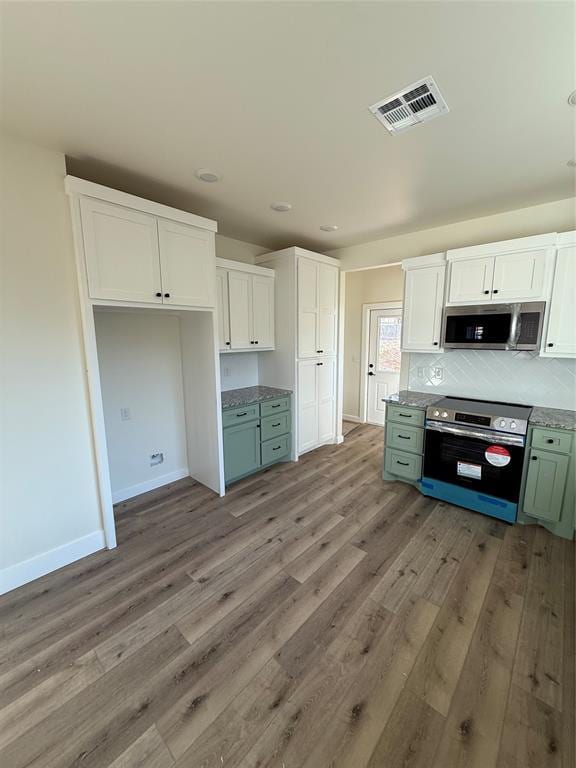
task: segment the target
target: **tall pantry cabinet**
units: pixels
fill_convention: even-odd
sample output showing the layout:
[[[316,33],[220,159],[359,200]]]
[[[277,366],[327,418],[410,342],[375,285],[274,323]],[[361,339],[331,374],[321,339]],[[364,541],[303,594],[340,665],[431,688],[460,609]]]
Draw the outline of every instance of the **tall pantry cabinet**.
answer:
[[[276,350],[266,355],[260,363],[260,375],[268,384],[293,389],[295,419],[293,457],[324,444],[336,442],[337,436],[336,411],[337,404],[339,263],[336,259],[295,247],[259,256],[256,261],[259,265],[274,268],[276,277]]]

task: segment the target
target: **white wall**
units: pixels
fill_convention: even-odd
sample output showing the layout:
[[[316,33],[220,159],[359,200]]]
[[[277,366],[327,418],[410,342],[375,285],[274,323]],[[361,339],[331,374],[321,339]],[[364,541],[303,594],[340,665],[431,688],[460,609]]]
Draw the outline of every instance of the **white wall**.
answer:
[[[406,258],[440,252],[450,249],[550,232],[570,231],[576,229],[576,198],[568,199],[458,222],[440,227],[418,231],[399,236],[380,239],[354,246],[338,249],[328,253],[341,260],[341,268],[345,270],[376,266],[399,261]]]
[[[344,358],[343,414],[347,416],[359,417],[360,388],[365,380],[360,371],[361,359],[362,324],[362,305],[368,303],[402,301],[403,293],[403,273],[400,265],[346,273],[345,280]]]
[[[114,501],[122,500],[187,475],[186,437],[179,318],[175,314],[132,311],[96,311],[95,320],[111,482]],[[150,466],[150,455],[161,451],[165,456],[162,464]],[[124,421],[121,417],[121,408],[129,408],[130,419]]]
[[[259,378],[259,354],[266,355],[267,353],[258,353],[247,352],[236,354],[232,353],[220,354],[221,385],[222,391],[239,388],[258,385],[260,383]]]
[[[1,136],[1,252],[2,262],[1,291],[1,342],[0,451],[1,485],[0,494],[0,589],[7,590],[104,546],[99,508],[86,386],[75,268],[68,205],[63,186],[65,171],[64,156],[7,136]]]
[[[251,264],[255,264],[255,257],[264,253],[269,252],[270,249],[265,247],[216,234],[215,248],[217,258],[229,259]]]

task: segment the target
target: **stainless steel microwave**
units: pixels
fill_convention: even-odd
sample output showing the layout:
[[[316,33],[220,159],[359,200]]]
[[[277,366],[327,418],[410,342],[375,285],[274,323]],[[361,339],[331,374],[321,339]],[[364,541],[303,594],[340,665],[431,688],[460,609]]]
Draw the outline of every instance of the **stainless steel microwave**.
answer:
[[[545,302],[529,302],[525,303],[447,307],[444,311],[442,336],[444,349],[522,350],[539,350],[541,341],[545,308]]]

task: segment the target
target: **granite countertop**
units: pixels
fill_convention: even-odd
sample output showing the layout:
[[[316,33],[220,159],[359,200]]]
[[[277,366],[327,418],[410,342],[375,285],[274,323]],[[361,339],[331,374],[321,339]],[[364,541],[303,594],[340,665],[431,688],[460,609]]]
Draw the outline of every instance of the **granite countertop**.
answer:
[[[576,411],[535,406],[532,411],[529,421],[530,424],[537,426],[561,429],[576,431]]]
[[[387,402],[407,406],[426,408],[443,399],[447,395],[435,393],[424,393],[415,391],[401,390],[400,392],[383,397]]]
[[[223,409],[238,407],[258,402],[261,402],[293,394],[291,390],[259,385],[255,386],[234,389],[221,392],[221,400]]]

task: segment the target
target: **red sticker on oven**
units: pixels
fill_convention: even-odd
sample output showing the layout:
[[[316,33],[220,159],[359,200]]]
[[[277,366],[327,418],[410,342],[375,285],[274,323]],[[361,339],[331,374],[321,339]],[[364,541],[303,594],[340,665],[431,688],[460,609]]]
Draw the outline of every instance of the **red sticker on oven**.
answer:
[[[511,456],[508,450],[502,446],[496,445],[492,445],[487,448],[485,452],[485,459],[492,465],[498,467],[503,467],[509,464],[511,460]]]

